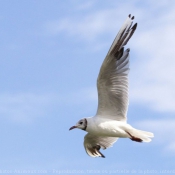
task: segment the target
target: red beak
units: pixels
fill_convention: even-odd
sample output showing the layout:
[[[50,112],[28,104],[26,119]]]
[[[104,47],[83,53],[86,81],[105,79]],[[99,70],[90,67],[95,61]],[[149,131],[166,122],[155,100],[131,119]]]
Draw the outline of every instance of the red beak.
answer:
[[[77,128],[77,126],[73,126],[68,130],[71,130]]]

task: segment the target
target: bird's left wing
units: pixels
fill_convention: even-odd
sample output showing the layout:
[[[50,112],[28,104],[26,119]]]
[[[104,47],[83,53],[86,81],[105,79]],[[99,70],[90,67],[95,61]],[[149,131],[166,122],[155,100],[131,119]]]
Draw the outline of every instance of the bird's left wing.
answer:
[[[100,148],[105,149],[110,147],[116,142],[118,138],[116,137],[112,137],[100,136],[96,136],[88,133],[88,134],[85,135],[84,140],[84,146],[86,151],[89,156],[94,157],[101,157],[105,158],[105,156],[100,152]]]

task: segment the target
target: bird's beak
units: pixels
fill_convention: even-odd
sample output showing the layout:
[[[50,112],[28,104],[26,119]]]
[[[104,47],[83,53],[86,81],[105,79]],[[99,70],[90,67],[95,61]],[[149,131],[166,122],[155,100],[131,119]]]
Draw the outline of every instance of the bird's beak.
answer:
[[[77,128],[77,126],[73,126],[68,130],[71,130]]]

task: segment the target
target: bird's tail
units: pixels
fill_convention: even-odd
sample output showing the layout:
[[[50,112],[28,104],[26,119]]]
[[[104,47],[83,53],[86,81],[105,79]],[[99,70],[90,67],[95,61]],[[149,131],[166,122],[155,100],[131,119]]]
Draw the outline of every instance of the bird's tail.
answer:
[[[141,142],[150,142],[152,137],[154,137],[154,134],[150,132],[139,130],[133,128],[133,129],[128,130],[127,132],[128,134],[130,139],[134,141]]]

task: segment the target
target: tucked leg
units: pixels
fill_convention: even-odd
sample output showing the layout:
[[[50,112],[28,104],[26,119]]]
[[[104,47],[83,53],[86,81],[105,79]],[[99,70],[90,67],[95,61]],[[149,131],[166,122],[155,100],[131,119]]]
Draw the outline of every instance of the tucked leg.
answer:
[[[133,141],[140,142],[144,141],[141,139],[133,136],[128,132],[126,130],[127,134],[132,138],[129,138]]]

